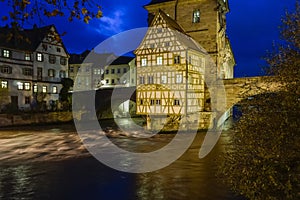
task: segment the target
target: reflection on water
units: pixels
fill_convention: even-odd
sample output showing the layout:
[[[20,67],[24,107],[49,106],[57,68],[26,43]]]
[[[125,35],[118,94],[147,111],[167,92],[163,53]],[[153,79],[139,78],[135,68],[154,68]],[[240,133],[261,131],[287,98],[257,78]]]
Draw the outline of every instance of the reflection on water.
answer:
[[[0,199],[121,199],[137,199],[141,200],[164,199],[229,199],[242,199],[234,196],[215,176],[216,168],[216,159],[226,143],[227,137],[226,133],[222,135],[216,147],[207,157],[201,160],[198,157],[199,149],[206,133],[199,133],[191,146],[180,159],[167,167],[151,173],[135,174],[130,174],[116,171],[103,165],[89,155],[72,125],[63,126],[52,126],[20,128],[0,130]],[[137,139],[133,133],[125,133],[121,130],[117,130],[111,123],[107,122],[107,127],[112,127],[110,131],[114,133],[111,139],[114,143],[123,148],[134,151],[140,150],[144,152],[152,151],[154,147],[166,145],[173,135],[157,135],[152,138]]]

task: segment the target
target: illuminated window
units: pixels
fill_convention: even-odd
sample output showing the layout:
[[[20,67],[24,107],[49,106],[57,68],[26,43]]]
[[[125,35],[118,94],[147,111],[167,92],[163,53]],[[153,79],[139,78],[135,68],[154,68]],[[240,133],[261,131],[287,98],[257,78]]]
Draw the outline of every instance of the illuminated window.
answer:
[[[47,93],[47,86],[43,86],[42,88],[42,92],[45,93]]]
[[[147,66],[147,59],[146,58],[142,58],[141,62],[141,66]]]
[[[31,90],[31,84],[29,82],[25,82],[24,85],[24,89],[28,91]]]
[[[54,64],[55,64],[56,60],[56,57],[53,55],[49,55],[49,63]]]
[[[25,53],[25,59],[26,61],[30,61],[31,60],[31,56],[30,53]]]
[[[193,21],[191,22],[195,23],[199,23],[200,21],[200,10],[198,9],[196,10],[194,10],[193,13]]]
[[[38,86],[35,84],[33,87],[33,92],[36,93],[38,92]]]
[[[167,76],[166,75],[162,75],[161,78],[161,84],[166,84],[167,82]]]
[[[57,92],[57,87],[55,86],[53,86],[52,91],[55,95]]]
[[[101,74],[101,70],[99,69],[94,69],[94,74],[96,75],[100,75]]]
[[[42,62],[43,60],[43,54],[41,53],[37,53],[37,58],[36,56],[37,61]]]
[[[1,81],[1,88],[8,88],[8,81]]]
[[[176,77],[176,83],[182,83],[182,75],[181,74],[177,74]]]
[[[18,82],[17,85],[18,90],[23,90],[24,88],[24,86],[22,82]]]
[[[162,56],[158,56],[160,57],[157,57],[157,65],[162,65],[163,61],[163,60]]]
[[[2,53],[3,53],[3,57],[9,58],[11,55],[10,56],[10,52],[11,51],[7,50],[4,49]]]

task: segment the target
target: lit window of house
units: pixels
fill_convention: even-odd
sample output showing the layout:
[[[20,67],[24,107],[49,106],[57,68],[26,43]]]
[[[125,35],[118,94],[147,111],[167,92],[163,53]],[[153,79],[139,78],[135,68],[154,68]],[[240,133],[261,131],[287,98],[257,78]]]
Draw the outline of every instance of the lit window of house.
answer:
[[[51,64],[55,64],[56,60],[56,57],[53,55],[49,55],[49,63]]]
[[[54,77],[55,75],[55,70],[53,69],[49,69],[48,72],[48,76],[50,77]]]
[[[194,10],[193,13],[193,18],[192,22],[195,23],[199,23],[200,21],[200,10],[198,9],[196,10]]]
[[[25,59],[26,61],[30,61],[31,60],[31,56],[30,53],[25,53]]]
[[[24,85],[24,89],[28,91],[31,90],[31,84],[29,82],[25,82]]]
[[[158,56],[157,59],[157,65],[162,65],[163,63],[163,57],[162,56]]]
[[[139,79],[139,83],[141,84],[145,84],[145,78],[142,76],[140,76]]]
[[[42,92],[45,93],[47,93],[47,86],[43,86],[42,88]]]
[[[176,83],[182,83],[182,75],[181,74],[177,74],[176,77]]]
[[[101,74],[101,70],[99,69],[94,69],[94,74],[96,75],[100,75]]]
[[[1,81],[1,88],[8,88],[8,81]]]
[[[37,55],[36,56],[38,57],[36,57],[37,61],[42,62],[43,60],[43,54],[41,53],[37,53]]]
[[[24,88],[24,86],[22,82],[18,82],[17,85],[18,90],[23,90]]]
[[[175,106],[179,106],[180,104],[180,100],[178,99],[174,99],[174,104]]]
[[[7,50],[5,49],[1,52],[3,53],[3,57],[9,58],[11,55],[10,54],[10,50]]]
[[[38,92],[38,86],[35,84],[33,87],[33,92],[36,93]]]
[[[167,76],[166,75],[162,75],[161,78],[161,84],[166,84],[167,82]]]
[[[178,55],[176,56],[174,56],[174,64],[180,64],[180,56]]]
[[[147,59],[146,58],[142,58],[141,61],[141,66],[147,66]]]
[[[148,84],[153,84],[154,83],[154,79],[153,76],[148,76]]]
[[[52,93],[56,94],[57,92],[57,86],[53,86],[52,91]]]
[[[67,63],[67,59],[65,57],[61,57],[60,60],[60,64],[62,65],[66,65]]]

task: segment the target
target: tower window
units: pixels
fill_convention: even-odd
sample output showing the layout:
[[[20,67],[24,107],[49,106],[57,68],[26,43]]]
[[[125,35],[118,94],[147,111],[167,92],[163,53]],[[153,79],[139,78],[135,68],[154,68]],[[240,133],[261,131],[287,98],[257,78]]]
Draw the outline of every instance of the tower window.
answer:
[[[199,23],[200,21],[200,10],[198,9],[196,10],[194,10],[193,13],[193,21],[191,22],[195,23]]]

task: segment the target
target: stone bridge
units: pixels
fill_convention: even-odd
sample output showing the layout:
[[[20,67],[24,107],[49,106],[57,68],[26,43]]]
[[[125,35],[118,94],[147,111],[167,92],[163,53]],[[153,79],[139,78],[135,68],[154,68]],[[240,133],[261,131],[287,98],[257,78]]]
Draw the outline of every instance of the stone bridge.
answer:
[[[221,92],[219,97],[217,98],[226,101],[226,110],[229,109],[240,101],[248,97],[254,96],[260,94],[268,92],[277,92],[280,88],[281,84],[275,81],[274,82],[274,77],[266,76],[259,76],[257,77],[246,77],[240,78],[226,79],[221,81],[224,85],[225,91],[225,95]],[[118,88],[111,88],[97,89],[95,97],[96,106],[96,110],[116,106],[129,99],[132,101],[136,102],[136,96],[135,87],[122,87]],[[113,103],[116,105],[111,105],[111,98],[113,94]],[[226,98],[223,97],[226,96]]]
[[[270,92],[275,92],[280,90],[281,85],[279,82],[275,81],[274,77],[268,76],[260,76],[256,77],[247,77],[239,78],[227,79],[223,80],[224,88],[225,86],[226,100],[226,109],[229,109],[240,101],[248,97],[254,96],[260,94]]]

